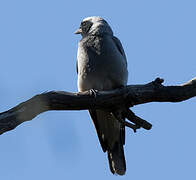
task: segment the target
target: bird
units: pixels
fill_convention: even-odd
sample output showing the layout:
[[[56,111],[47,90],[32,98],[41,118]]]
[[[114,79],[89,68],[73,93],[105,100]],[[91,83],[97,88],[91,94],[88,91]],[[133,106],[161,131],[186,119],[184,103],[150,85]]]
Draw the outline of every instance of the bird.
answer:
[[[77,81],[78,91],[81,92],[89,90],[101,91],[102,90],[110,90],[121,87],[126,86],[128,78],[127,62],[125,53],[121,43],[119,39],[113,35],[113,31],[107,21],[102,18],[98,16],[93,16],[91,17],[87,17],[83,19],[78,30],[75,31],[75,34],[80,34],[82,37],[78,44],[77,59],[76,63],[78,80]],[[103,110],[89,109],[89,113],[96,129],[99,141],[102,148],[103,152],[107,152],[109,164],[110,169],[113,174],[120,175],[124,175],[126,171],[126,163],[124,154],[125,134],[125,126],[116,119],[113,113]]]

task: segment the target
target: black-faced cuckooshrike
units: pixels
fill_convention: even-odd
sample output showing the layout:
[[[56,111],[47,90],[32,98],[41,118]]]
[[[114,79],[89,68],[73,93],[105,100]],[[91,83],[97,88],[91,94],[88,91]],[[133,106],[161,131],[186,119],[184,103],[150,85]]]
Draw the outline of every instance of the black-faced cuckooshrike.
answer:
[[[97,17],[87,17],[82,21],[79,29],[74,34],[81,34],[82,38],[78,45],[77,62],[78,84],[78,91],[84,91],[92,89],[97,90],[109,90],[120,87],[125,86],[128,78],[127,63],[126,57],[122,46],[120,41],[117,37],[113,36],[113,32],[111,28],[107,22],[103,18]],[[115,118],[113,114],[107,111],[101,110],[88,110],[94,123],[98,136],[103,151],[108,153],[108,158],[111,172],[117,174],[121,175],[125,174],[126,169],[126,165],[123,146],[125,143],[125,127]]]

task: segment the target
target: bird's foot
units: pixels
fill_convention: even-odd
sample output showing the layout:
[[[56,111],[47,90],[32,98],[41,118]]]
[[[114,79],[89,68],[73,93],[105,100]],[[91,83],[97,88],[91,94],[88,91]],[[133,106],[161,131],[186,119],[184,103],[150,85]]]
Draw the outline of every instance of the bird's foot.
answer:
[[[98,91],[99,90],[92,89],[88,90],[90,91],[90,95],[95,97],[96,99]]]

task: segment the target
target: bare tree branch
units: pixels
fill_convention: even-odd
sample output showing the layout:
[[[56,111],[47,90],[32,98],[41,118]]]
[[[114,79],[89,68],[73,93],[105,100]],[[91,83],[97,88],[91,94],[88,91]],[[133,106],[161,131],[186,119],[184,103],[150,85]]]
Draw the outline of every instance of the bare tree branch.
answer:
[[[109,91],[100,91],[92,94],[92,91],[88,91],[79,93],[73,93],[61,91],[53,91],[44,93],[37,95],[26,101],[7,111],[0,113],[0,134],[13,129],[23,122],[31,120],[39,114],[46,111],[53,110],[73,110],[96,109],[103,109],[112,111],[118,107],[131,107],[135,105],[147,103],[152,102],[178,102],[183,101],[196,96],[196,78],[193,79],[186,83],[182,85],[176,86],[162,86],[163,79],[157,78],[157,79],[148,84],[142,85],[131,85],[121,88]],[[124,116],[136,125],[136,129],[142,127],[146,129],[150,129],[152,125],[146,121],[136,116],[133,112],[128,110],[129,111],[124,112]]]

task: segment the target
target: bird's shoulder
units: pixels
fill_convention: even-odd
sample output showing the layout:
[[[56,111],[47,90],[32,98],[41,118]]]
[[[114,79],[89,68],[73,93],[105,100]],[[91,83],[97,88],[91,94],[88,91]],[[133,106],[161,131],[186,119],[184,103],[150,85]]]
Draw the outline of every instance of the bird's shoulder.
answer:
[[[105,49],[109,46],[108,45],[111,47],[115,46],[122,56],[126,59],[126,56],[122,45],[120,40],[116,37],[112,35],[104,35],[102,36],[87,36],[82,38],[79,43],[80,47],[91,50],[98,52],[101,52],[101,50]]]

